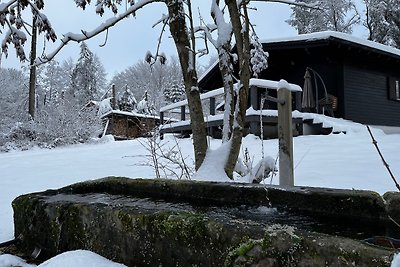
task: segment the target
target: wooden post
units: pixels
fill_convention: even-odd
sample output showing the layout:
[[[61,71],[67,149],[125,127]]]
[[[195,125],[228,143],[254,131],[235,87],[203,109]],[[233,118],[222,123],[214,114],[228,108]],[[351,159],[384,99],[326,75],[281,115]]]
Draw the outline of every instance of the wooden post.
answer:
[[[279,172],[280,176],[279,181],[280,186],[287,187],[293,187],[294,185],[293,155],[293,143],[292,120],[292,102],[291,91],[281,87],[278,91],[278,126],[279,148]]]
[[[162,129],[161,128],[164,123],[164,112],[160,112],[160,128],[158,129]],[[164,138],[164,134],[160,132],[160,139],[163,140]]]
[[[186,111],[185,106],[184,104],[182,107],[181,105],[181,120],[184,121],[186,120],[186,115],[185,117],[186,113],[185,109]]]
[[[216,113],[216,102],[215,97],[210,97],[209,102],[210,100],[210,115],[215,115]]]
[[[216,101],[215,97],[210,97],[209,101],[210,115],[212,116],[216,114]],[[209,130],[209,135],[214,138],[215,136],[215,129],[214,127],[210,127]]]
[[[116,93],[115,84],[113,84],[112,87],[112,107],[114,111],[116,108]]]
[[[163,125],[164,123],[164,112],[160,112],[160,125]]]
[[[251,107],[255,110],[257,110],[262,109],[259,106],[258,92],[258,88],[255,86],[251,86],[250,89],[250,99]]]

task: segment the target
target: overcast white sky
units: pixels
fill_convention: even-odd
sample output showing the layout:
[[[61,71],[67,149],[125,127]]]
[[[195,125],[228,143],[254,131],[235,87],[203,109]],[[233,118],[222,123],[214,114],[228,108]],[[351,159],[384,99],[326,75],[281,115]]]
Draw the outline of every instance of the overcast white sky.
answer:
[[[135,18],[131,17],[120,22],[110,30],[106,47],[98,47],[105,41],[105,34],[102,34],[91,40],[87,41],[89,48],[99,56],[110,77],[116,72],[121,71],[143,59],[147,51],[155,52],[162,25],[152,28],[153,24],[159,20],[163,14],[168,13],[164,3],[155,3],[138,11]],[[93,3],[83,11],[77,8],[73,0],[55,0],[46,2],[45,13],[51,22],[59,38],[65,33],[69,32],[78,33],[82,30],[91,30],[95,28],[102,22],[113,15],[110,11],[102,17],[96,15]],[[290,16],[291,12],[290,6],[284,4],[260,2],[251,4],[257,9],[250,12],[252,23],[255,24],[258,36],[263,39],[292,36],[298,33],[285,22]],[[71,43],[57,55],[56,60],[61,61],[69,57],[76,61],[79,53],[79,44]],[[197,15],[197,6],[206,22],[212,22],[209,14],[210,6],[210,1],[198,0],[192,0]],[[176,55],[176,51],[167,29],[162,40],[161,50],[168,56]],[[12,67],[19,68],[21,65],[15,56],[15,52],[10,48],[9,58],[2,60],[2,67]],[[46,49],[50,53],[56,45],[47,42]],[[205,57],[200,60],[200,64],[207,64],[210,57]],[[24,46],[29,52],[29,42]],[[42,37],[38,43],[43,43]],[[38,49],[38,54],[43,50]],[[60,41],[56,40],[57,46]]]

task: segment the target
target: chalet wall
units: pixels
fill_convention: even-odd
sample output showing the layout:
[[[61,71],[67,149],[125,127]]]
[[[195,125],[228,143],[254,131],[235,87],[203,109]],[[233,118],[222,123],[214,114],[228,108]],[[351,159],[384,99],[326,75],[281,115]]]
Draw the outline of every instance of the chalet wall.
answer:
[[[384,74],[347,65],[345,65],[343,70],[344,78],[344,104],[345,118],[351,120],[365,124],[395,126],[400,126],[400,102],[398,101],[389,100],[388,93],[388,77]]]

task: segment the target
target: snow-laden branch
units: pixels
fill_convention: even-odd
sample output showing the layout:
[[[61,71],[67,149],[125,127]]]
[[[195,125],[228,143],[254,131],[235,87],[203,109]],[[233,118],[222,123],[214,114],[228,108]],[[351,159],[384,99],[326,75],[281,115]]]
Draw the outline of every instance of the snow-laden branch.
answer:
[[[318,4],[316,0],[314,3],[307,3],[294,0],[250,0],[253,2],[266,2],[279,3],[291,5],[304,7],[316,9],[320,9]]]
[[[17,0],[12,0],[4,3],[0,3],[0,13],[2,13],[6,11],[10,6],[17,2]]]
[[[84,31],[83,29],[81,34],[71,33],[70,32],[64,35],[64,36],[61,40],[61,44],[52,52],[46,55],[43,55],[35,60],[35,65],[40,65],[50,61],[60,52],[63,47],[67,45],[70,41],[79,42],[84,41],[90,39],[107,30],[115,25],[123,19],[128,17],[133,14],[138,10],[151,3],[162,1],[160,0],[143,0],[137,2],[131,6],[124,12],[114,17],[107,20],[92,31]]]

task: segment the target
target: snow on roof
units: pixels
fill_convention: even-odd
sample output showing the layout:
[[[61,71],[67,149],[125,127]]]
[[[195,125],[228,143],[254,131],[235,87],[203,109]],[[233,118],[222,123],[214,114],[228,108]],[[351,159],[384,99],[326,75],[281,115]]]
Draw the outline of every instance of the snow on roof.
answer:
[[[145,114],[139,113],[132,111],[132,112],[117,110],[111,110],[101,115],[101,118],[103,118],[111,114],[116,114],[128,116],[132,116],[146,118],[160,119],[160,117],[156,115],[150,114]]]
[[[198,81],[201,81],[215,66],[218,65],[219,61],[218,59],[213,62],[215,63],[213,63],[209,66],[207,70],[205,70],[203,74],[198,78]]]
[[[398,56],[400,56],[400,50],[389,46],[372,41],[364,39],[347,34],[339,32],[331,31],[325,31],[321,32],[317,32],[308,34],[300,34],[300,35],[283,38],[265,39],[260,41],[265,44],[272,43],[290,42],[297,41],[306,41],[325,40],[330,38],[334,38],[353,43],[357,44],[391,54]]]

